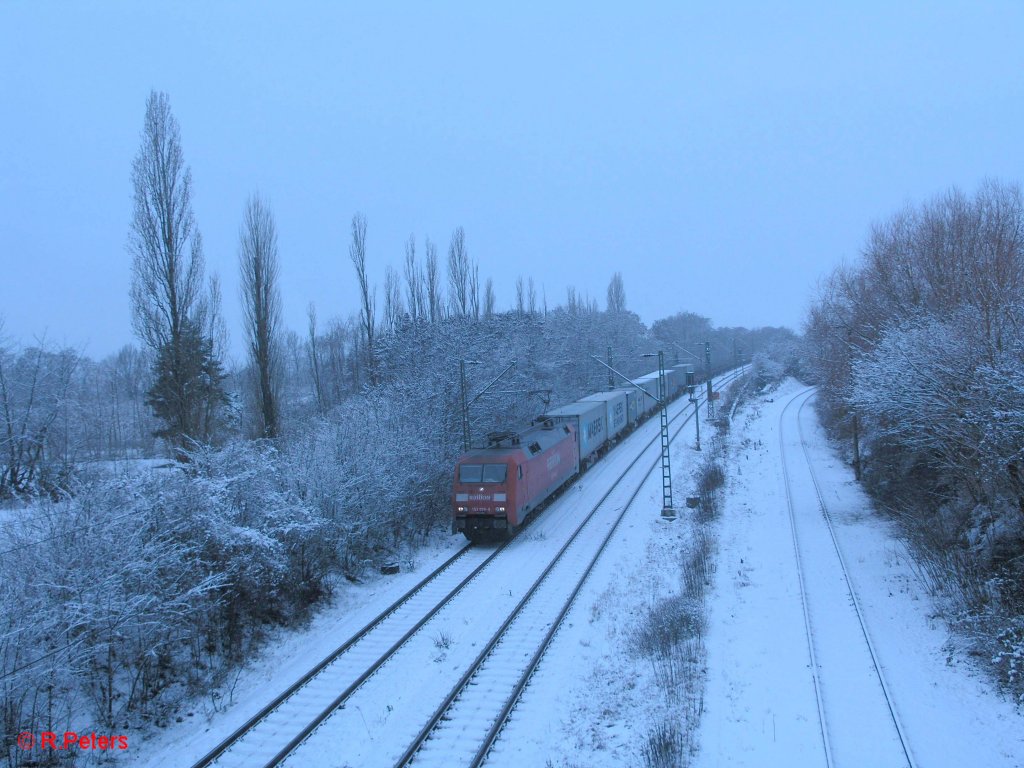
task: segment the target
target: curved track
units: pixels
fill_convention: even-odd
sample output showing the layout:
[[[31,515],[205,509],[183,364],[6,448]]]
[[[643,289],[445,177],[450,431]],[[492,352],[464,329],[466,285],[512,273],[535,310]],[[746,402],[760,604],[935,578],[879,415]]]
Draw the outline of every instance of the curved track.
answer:
[[[827,766],[864,765],[917,767],[895,706],[840,547],[804,435],[801,418],[804,407],[814,395],[813,388],[798,393],[784,406],[779,423],[780,451],[811,670],[817,706],[824,761]],[[796,440],[786,438],[793,425],[787,426],[787,411],[800,402],[792,418],[796,425]],[[792,455],[798,442],[801,452],[799,458]]]

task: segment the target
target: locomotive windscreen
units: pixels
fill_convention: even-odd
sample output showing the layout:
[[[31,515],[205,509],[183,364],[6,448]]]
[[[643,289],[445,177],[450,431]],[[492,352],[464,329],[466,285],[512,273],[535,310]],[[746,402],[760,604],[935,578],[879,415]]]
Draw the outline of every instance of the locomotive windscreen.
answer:
[[[507,474],[507,464],[462,464],[459,469],[459,482],[464,483],[501,483],[505,482]]]

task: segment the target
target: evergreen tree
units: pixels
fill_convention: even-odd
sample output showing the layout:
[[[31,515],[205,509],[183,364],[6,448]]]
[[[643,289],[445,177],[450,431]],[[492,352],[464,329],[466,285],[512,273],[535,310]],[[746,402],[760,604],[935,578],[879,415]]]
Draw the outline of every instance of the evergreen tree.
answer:
[[[176,340],[169,341],[160,347],[154,364],[155,382],[148,392],[146,402],[165,425],[155,434],[167,440],[180,451],[189,448],[192,442],[210,442],[216,431],[218,410],[228,402],[223,385],[225,377],[221,364],[214,354],[213,343],[193,321],[186,319]]]

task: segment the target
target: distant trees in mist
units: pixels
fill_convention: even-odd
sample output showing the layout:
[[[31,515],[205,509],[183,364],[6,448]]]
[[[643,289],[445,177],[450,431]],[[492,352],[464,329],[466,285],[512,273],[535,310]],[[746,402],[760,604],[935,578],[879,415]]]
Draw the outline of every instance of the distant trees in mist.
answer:
[[[621,312],[626,310],[626,296],[623,278],[620,272],[615,272],[609,284],[607,291],[607,312]]]

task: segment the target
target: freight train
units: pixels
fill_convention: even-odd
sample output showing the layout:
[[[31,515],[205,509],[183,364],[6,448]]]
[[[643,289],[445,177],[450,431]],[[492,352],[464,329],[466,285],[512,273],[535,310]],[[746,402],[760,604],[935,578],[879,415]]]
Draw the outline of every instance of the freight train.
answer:
[[[655,372],[633,380],[633,385],[590,394],[572,403],[546,411],[526,427],[488,434],[486,446],[472,449],[460,456],[456,463],[452,493],[453,533],[461,532],[472,542],[495,541],[510,535],[534,512],[548,501],[576,476],[602,457],[615,443],[631,431],[659,407],[659,374]],[[670,400],[694,386],[693,365],[681,364],[666,368],[666,396]]]

